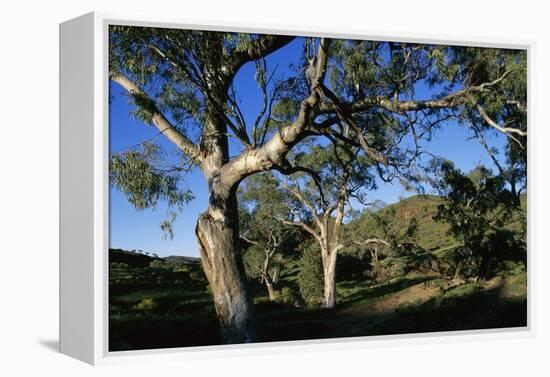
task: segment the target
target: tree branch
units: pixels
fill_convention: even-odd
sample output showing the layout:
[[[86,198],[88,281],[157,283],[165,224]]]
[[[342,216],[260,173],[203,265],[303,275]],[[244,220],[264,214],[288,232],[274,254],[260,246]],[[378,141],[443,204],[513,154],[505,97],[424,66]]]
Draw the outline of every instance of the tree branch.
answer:
[[[353,242],[357,245],[364,246],[371,244],[382,244],[386,246],[390,246],[390,244],[386,241],[382,239],[374,238],[369,238],[371,239],[366,239],[362,241],[355,241]]]
[[[452,109],[464,104],[467,101],[472,103],[477,109],[482,117],[489,125],[513,139],[523,148],[521,142],[516,138],[509,134],[513,133],[525,137],[527,133],[516,128],[506,127],[501,126],[491,119],[481,106],[474,99],[473,94],[478,93],[482,93],[499,84],[514,70],[508,70],[495,80],[478,85],[469,87],[462,89],[438,99],[413,101],[413,100],[400,101],[383,96],[374,96],[361,98],[350,104],[339,104],[332,98],[327,95],[333,102],[324,102],[319,105],[315,115],[337,113],[343,108],[350,114],[361,113],[373,108],[381,108],[387,111],[395,113],[402,114],[413,111],[415,112],[430,109]]]
[[[304,197],[299,187],[295,186],[291,186],[289,185],[285,182],[283,182],[283,187],[289,192],[293,195],[304,205],[310,210],[315,221],[316,222],[318,223],[319,221],[318,215],[314,205],[308,199]]]
[[[520,145],[523,150],[523,145],[517,138],[509,134],[513,133],[521,136],[527,136],[527,132],[522,131],[516,128],[508,127],[501,126],[496,122],[487,114],[485,110],[477,101],[471,94],[467,94],[467,97],[473,106],[475,106],[481,116],[486,123],[500,132],[511,138]]]
[[[276,218],[284,224],[294,226],[300,227],[312,235],[320,242],[321,242],[321,238],[320,237],[315,230],[303,222],[297,221],[293,221],[287,220],[283,218]]]
[[[306,136],[304,131],[311,122],[311,118],[314,109],[319,103],[321,98],[319,86],[302,102],[297,118],[291,125],[282,128],[276,133],[261,147],[246,151],[233,159],[222,167],[221,176],[225,187],[232,187],[246,177],[258,171],[273,169],[277,166],[285,166],[285,157],[292,147]],[[319,49],[318,62],[320,68],[318,71],[317,81],[321,80],[325,73],[327,58],[326,51],[328,47],[329,40],[322,39],[321,44],[322,48]]]
[[[233,75],[245,64],[251,61],[259,59],[267,56],[273,52],[283,47],[294,40],[297,37],[293,36],[269,35],[259,35],[257,39],[249,41],[244,48],[241,48],[237,51],[233,51],[233,59],[230,70]]]
[[[137,105],[142,107],[146,110],[150,112],[151,116],[150,121],[154,125],[173,143],[190,158],[196,159],[201,162],[200,150],[198,146],[192,142],[175,127],[167,119],[160,111],[152,99],[132,81],[127,77],[119,73],[111,72],[109,74],[110,80],[117,83],[133,97]]]
[[[413,101],[414,100],[400,101],[393,100],[385,96],[374,96],[361,98],[350,104],[343,104],[352,114],[363,112],[372,108],[379,107],[391,112],[402,113],[409,111],[418,111],[428,109],[454,108],[464,103],[467,94],[483,92],[492,87],[497,85],[505,79],[513,70],[509,70],[496,80],[478,85],[465,88],[438,99]],[[333,113],[337,112],[333,103],[324,103],[319,106],[319,114]]]
[[[335,94],[326,87],[320,83],[320,87],[324,95],[326,95],[332,102],[334,104],[336,113],[340,119],[351,127],[354,131],[359,140],[361,146],[367,155],[374,160],[385,165],[388,163],[387,157],[382,155],[377,151],[373,148],[369,146],[360,129],[355,122],[352,117],[349,113],[343,106]]]
[[[499,171],[501,175],[505,172],[492,150],[487,143],[485,138],[482,134],[481,132],[475,124],[473,124],[473,126],[474,132],[478,139],[480,143],[484,148],[487,152],[489,156]]]
[[[252,240],[248,238],[242,234],[241,233],[240,238],[243,240],[252,245],[254,245],[259,246],[260,244],[259,242],[255,241]]]
[[[274,169],[285,175],[291,175],[300,172],[310,175],[319,192],[319,196],[320,196],[319,200],[322,207],[326,207],[328,204],[325,199],[324,192],[322,186],[322,182],[321,178],[318,173],[306,167],[298,166],[285,166],[281,167],[279,166],[275,166]]]

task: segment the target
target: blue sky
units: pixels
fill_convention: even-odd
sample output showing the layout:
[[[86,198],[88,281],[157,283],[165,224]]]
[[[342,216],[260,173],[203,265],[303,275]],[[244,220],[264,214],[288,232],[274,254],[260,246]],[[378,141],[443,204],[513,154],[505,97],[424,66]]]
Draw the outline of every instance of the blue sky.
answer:
[[[194,230],[198,215],[206,209],[207,203],[206,183],[199,169],[195,169],[184,177],[185,183],[196,198],[188,203],[173,225],[174,231],[174,239],[164,239],[159,223],[167,218],[167,205],[161,202],[156,208],[142,211],[137,211],[117,189],[110,187],[110,248],[139,249],[163,256],[176,255],[199,256]],[[160,135],[156,129],[133,118],[129,114],[131,108],[119,87],[111,83],[111,100],[109,112],[110,152],[115,153],[157,136],[157,141],[168,150],[173,150],[173,146]],[[467,171],[481,163],[493,168],[493,163],[477,140],[468,140],[472,135],[468,129],[448,121],[440,130],[436,131],[429,148],[431,153],[450,159],[462,170]],[[247,122],[253,122],[262,104],[262,97],[254,78],[255,68],[253,64],[246,64],[237,75],[235,86],[241,100],[241,106]],[[302,44],[301,37],[282,50],[273,53],[267,60],[269,69],[277,68],[277,77],[284,77],[291,72],[288,67],[289,60],[298,66]],[[390,185],[381,182],[377,190],[371,192],[369,201],[378,200],[391,203],[411,194],[407,192],[397,183]],[[490,146],[501,147],[505,141],[503,135],[494,135],[488,139]],[[432,95],[428,88],[420,88],[416,93],[416,98],[428,98]],[[231,155],[238,154],[238,144],[234,141],[229,143]]]

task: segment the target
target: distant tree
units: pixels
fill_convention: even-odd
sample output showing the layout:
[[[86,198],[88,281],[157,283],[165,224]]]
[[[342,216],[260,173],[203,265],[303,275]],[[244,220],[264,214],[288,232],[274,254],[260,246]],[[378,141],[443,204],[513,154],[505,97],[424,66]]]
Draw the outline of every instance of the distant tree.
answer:
[[[270,301],[275,301],[277,297],[274,286],[277,282],[284,267],[285,261],[292,254],[296,253],[296,248],[303,238],[303,234],[295,229],[286,227],[276,218],[289,216],[289,209],[285,204],[284,192],[279,188],[277,182],[267,173],[250,177],[239,193],[240,205],[241,239],[248,244],[244,253],[245,270],[250,277],[259,279],[266,287]]]
[[[458,170],[452,163],[445,161],[440,164],[439,169],[441,180],[437,187],[444,200],[438,207],[438,211],[434,218],[437,221],[447,222],[450,226],[449,232],[455,237],[463,242],[463,246],[458,250],[460,257],[455,274],[456,278],[461,274],[468,276],[485,277],[490,260],[495,250],[490,246],[496,235],[501,234],[500,230],[510,217],[513,210],[514,196],[507,188],[503,176],[494,176],[490,170],[482,166],[477,167],[467,175]]]
[[[419,248],[416,243],[417,229],[417,219],[412,216],[407,227],[403,228],[396,220],[396,212],[394,208],[384,209],[375,206],[375,208],[366,210],[361,219],[354,224],[348,227],[347,232],[348,243],[356,245],[363,251],[368,251],[370,255],[371,273],[372,277],[376,278],[382,260],[399,255],[404,255],[417,252]]]
[[[369,157],[365,155],[361,149],[348,146],[334,139],[329,145],[309,145],[306,152],[297,153],[293,157],[294,164],[301,167],[294,174],[281,178],[281,184],[284,191],[288,193],[285,201],[291,210],[290,216],[279,218],[283,223],[301,228],[312,236],[318,245],[317,249],[320,253],[323,268],[322,275],[324,290],[322,303],[325,308],[333,308],[336,303],[335,287],[336,283],[336,265],[338,252],[345,247],[343,236],[343,222],[352,209],[350,202],[354,198],[361,201],[365,199],[363,194],[374,187],[374,177],[369,170],[373,165]]]

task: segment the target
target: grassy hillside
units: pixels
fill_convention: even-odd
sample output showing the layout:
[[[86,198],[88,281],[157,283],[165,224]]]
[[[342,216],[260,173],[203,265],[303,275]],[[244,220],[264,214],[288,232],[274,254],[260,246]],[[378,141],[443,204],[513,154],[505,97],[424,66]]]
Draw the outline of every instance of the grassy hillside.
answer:
[[[337,307],[330,310],[309,306],[302,297],[298,281],[301,266],[297,258],[287,261],[275,286],[279,296],[275,302],[269,301],[265,287],[255,278],[248,283],[254,300],[261,341],[274,341],[344,337],[383,334],[394,334],[526,326],[527,282],[526,264],[519,259],[496,259],[490,276],[485,279],[461,279],[454,276],[455,267],[453,260],[459,243],[447,234],[448,226],[432,220],[442,199],[436,196],[418,195],[380,209],[380,213],[391,218],[392,227],[404,232],[413,217],[417,222],[417,243],[425,250],[381,259],[379,271],[374,275],[369,254],[343,250],[338,258],[336,291]],[[198,258],[174,256],[164,258],[140,252],[111,249],[109,255],[109,348],[113,351],[219,344],[219,326],[209,286]],[[360,231],[370,237],[368,215],[346,225],[346,232]],[[514,231],[522,229],[518,216],[512,216],[506,227]],[[512,250],[518,254],[526,250]]]
[[[263,288],[254,281],[250,282],[253,293],[261,341],[278,341],[429,332],[526,326],[526,272],[522,270],[515,273],[496,277],[488,281],[470,282],[458,285],[432,274],[421,274],[411,273],[379,283],[340,276],[337,286],[337,307],[331,310],[269,301]],[[177,347],[220,344],[219,327],[210,292],[206,280],[186,278],[176,282],[164,281],[156,282],[152,276],[149,283],[129,284],[114,282],[110,284],[110,299],[109,344],[110,351]],[[297,291],[292,280],[288,277],[278,284],[278,290],[283,286]],[[142,273],[147,276],[155,272],[152,268],[142,268]],[[198,267],[191,262],[191,268]]]
[[[437,206],[442,203],[441,197],[430,195],[417,195],[402,200],[394,204],[386,206],[381,212],[385,213],[395,210],[395,220],[403,231],[407,228],[412,218],[416,218],[418,227],[417,234],[417,244],[424,249],[431,251],[456,245],[457,241],[451,236],[447,234],[449,227],[446,223],[440,223],[433,220],[433,218],[437,212]]]
[[[437,253],[452,249],[458,245],[459,241],[447,233],[449,229],[448,223],[437,222],[432,218],[436,215],[438,205],[442,204],[442,200],[439,196],[431,195],[416,195],[404,199],[396,203],[388,205],[378,211],[379,213],[390,217],[394,220],[401,232],[404,232],[409,225],[412,218],[415,218],[417,222],[417,236],[416,243],[425,250]],[[509,223],[504,227],[514,231],[518,231],[522,228],[518,216],[512,216]],[[363,230],[367,230],[368,215],[365,214],[357,221],[364,224]],[[522,195],[521,200],[522,208],[527,211],[527,195]]]

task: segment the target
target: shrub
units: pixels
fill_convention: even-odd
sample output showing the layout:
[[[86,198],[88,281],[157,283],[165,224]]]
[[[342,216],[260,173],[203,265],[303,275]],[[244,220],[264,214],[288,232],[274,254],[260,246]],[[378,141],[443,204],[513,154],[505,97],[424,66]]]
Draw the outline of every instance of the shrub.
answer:
[[[378,268],[377,273],[374,277],[377,282],[384,282],[397,277],[401,277],[406,275],[409,271],[408,262],[411,258],[401,257],[399,258],[387,258],[380,263],[380,267]]]
[[[206,277],[202,269],[198,269],[189,273],[189,277],[194,281],[204,283],[202,282],[206,282]]]
[[[139,303],[134,306],[135,308],[136,309],[142,311],[150,311],[156,308],[157,305],[152,298],[143,298]]]
[[[166,265],[164,261],[159,259],[154,259],[156,260],[151,261],[149,266],[152,268],[157,269],[163,269],[167,266]]]
[[[282,304],[289,305],[295,305],[295,304],[298,300],[298,298],[293,290],[289,287],[283,287],[278,293],[276,300],[278,302]]]
[[[301,295],[305,303],[311,306],[318,305],[322,302],[323,294],[323,271],[321,257],[319,251],[313,247],[305,248],[299,261],[300,271],[298,275],[298,283]]]
[[[189,266],[183,264],[181,265],[180,265],[173,267],[173,271],[176,272],[189,274],[190,270]]]
[[[514,276],[522,274],[526,272],[525,264],[522,262],[506,260],[507,261],[500,261],[494,268],[494,274],[497,276]]]

